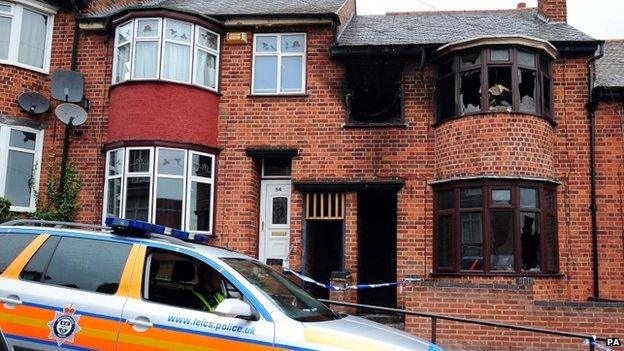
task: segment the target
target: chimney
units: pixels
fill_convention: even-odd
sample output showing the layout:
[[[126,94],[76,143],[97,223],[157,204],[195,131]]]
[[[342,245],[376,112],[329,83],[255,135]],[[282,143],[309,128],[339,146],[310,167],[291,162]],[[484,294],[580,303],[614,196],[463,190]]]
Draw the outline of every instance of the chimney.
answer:
[[[527,6],[526,2],[521,2],[517,4],[517,9],[526,9]]]
[[[567,0],[538,0],[538,12],[546,17],[553,22],[567,22]]]

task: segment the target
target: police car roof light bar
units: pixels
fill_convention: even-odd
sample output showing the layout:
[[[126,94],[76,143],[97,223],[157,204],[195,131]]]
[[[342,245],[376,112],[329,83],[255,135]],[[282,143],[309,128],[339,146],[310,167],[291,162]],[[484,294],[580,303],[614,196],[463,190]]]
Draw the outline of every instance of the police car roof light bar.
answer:
[[[117,235],[124,236],[128,236],[150,238],[152,233],[159,234],[165,234],[165,227],[158,225],[142,221],[130,219],[125,219],[114,217],[107,217],[105,223],[105,224],[113,229],[112,232]]]

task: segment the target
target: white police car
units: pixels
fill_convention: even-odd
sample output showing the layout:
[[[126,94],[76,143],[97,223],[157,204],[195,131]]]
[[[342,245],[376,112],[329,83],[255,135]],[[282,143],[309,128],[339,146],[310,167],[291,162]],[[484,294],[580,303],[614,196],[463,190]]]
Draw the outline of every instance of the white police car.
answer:
[[[114,228],[113,232],[92,226],[72,224],[76,229],[24,226],[24,222],[0,227],[0,326],[9,344],[17,350],[212,350],[441,350],[436,346],[403,332],[356,317],[337,315],[289,280],[256,260],[228,250],[191,242],[206,239],[173,229],[166,237],[164,227],[131,220],[109,219],[106,223]],[[219,293],[225,298],[209,313],[197,297],[198,273],[208,271],[219,278]]]

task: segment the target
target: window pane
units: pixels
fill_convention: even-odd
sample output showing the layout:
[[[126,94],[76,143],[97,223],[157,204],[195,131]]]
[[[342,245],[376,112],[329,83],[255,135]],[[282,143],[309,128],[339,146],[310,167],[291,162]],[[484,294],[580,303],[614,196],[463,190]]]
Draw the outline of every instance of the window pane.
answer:
[[[291,159],[264,159],[264,176],[291,176]]]
[[[482,207],[482,188],[475,188],[473,189],[461,189],[460,194],[460,208],[471,208]]]
[[[277,36],[257,36],[256,39],[256,51],[259,52],[276,52],[277,50]]]
[[[185,155],[184,151],[173,150],[165,149],[158,149],[158,174],[177,175],[184,176],[185,160]]]
[[[149,172],[150,168],[150,150],[140,149],[142,150],[129,150],[129,164],[128,168],[129,172],[135,173],[142,172]]]
[[[212,157],[197,154],[193,154],[192,159],[192,175],[200,177],[211,178],[212,176]]]
[[[41,281],[45,272],[44,272],[60,240],[60,238],[52,236],[48,238],[45,242],[37,251],[20,274],[21,279],[29,281]]]
[[[192,30],[193,26],[189,23],[173,20],[167,19],[166,22],[165,35],[166,39],[174,40],[179,41],[190,43],[192,36]]]
[[[555,196],[555,192],[550,190],[544,190],[544,201],[543,208],[546,210],[550,211],[554,211],[555,209],[556,203]]]
[[[137,25],[137,38],[154,37],[158,37],[159,25],[159,21],[155,19],[139,19]]]
[[[511,190],[504,189],[502,190],[492,190],[491,198],[492,205],[496,206],[497,205],[511,205]]]
[[[518,64],[524,66],[532,68],[536,68],[535,59],[535,55],[524,51],[518,50]]]
[[[32,150],[35,150],[36,142],[36,134],[34,133],[21,131],[19,130],[11,129],[10,138],[10,146],[13,147]]]
[[[6,234],[2,233],[4,234],[0,234],[0,275],[8,266],[22,251],[26,246],[32,242],[36,235],[24,234]]]
[[[446,118],[453,117],[455,114],[455,89],[454,76],[452,75],[445,78],[440,79],[438,82],[437,92],[438,96],[438,107],[440,116],[439,117],[442,121]]]
[[[490,212],[491,230],[491,260],[492,270],[503,271],[514,271],[514,253],[513,224],[513,212]]]
[[[115,150],[117,151],[112,151],[109,153],[108,160],[108,175],[113,176],[122,174],[123,166],[123,150]]]
[[[117,52],[116,63],[115,82],[119,82],[124,81],[130,79],[130,69],[131,65],[130,58],[130,44],[128,44],[118,47]]]
[[[540,271],[540,252],[541,252],[539,227],[539,215],[535,213],[530,213],[524,212],[520,214],[521,246],[521,266],[523,271]]]
[[[544,235],[546,247],[545,246],[546,271],[552,272],[557,270],[556,261],[557,257],[558,249],[556,241],[556,222],[554,217],[549,216],[544,218]]]
[[[182,214],[183,196],[184,188],[183,179],[175,179],[159,177],[157,186],[156,207],[156,217],[155,222],[158,224],[173,228],[182,228]]]
[[[45,49],[46,45],[47,23],[47,17],[29,10],[23,9],[18,60],[21,63],[36,67],[43,68]]]
[[[109,294],[114,294],[117,290],[123,269],[130,251],[131,245],[111,242],[76,238],[62,238],[54,253],[44,277],[43,283]]]
[[[470,53],[462,55],[461,54],[460,67],[462,69],[469,68],[480,64],[480,52],[472,52],[474,53]]]
[[[303,90],[302,82],[303,62],[302,57],[298,56],[296,57],[283,57],[282,60],[281,85],[281,90],[286,92],[299,91]]]
[[[492,62],[493,61],[509,61],[509,50],[505,49],[504,50],[496,49],[492,49],[490,52]]]
[[[483,246],[482,223],[482,213],[462,213],[460,218],[461,222],[461,270],[483,270]]]
[[[305,35],[283,35],[281,43],[281,52],[292,52],[303,53],[305,48]]]
[[[7,17],[0,17],[0,60],[4,60],[8,59],[8,54],[10,42],[11,27],[12,23],[12,19]]]
[[[190,56],[190,46],[166,42],[165,46],[164,63],[163,78],[186,82],[190,81],[189,80]]]
[[[454,196],[454,192],[453,190],[450,190],[446,191],[441,191],[436,194],[438,195],[437,208],[439,210],[450,209],[454,208],[455,201]]]
[[[217,73],[216,68],[216,56],[201,50],[197,50],[197,60],[196,83],[204,86],[212,88],[216,88],[216,77]]]
[[[535,71],[527,69],[521,68],[518,71],[519,84],[520,102],[520,111],[525,112],[535,113],[537,109],[537,106],[535,98],[536,94],[536,83],[537,75]]]
[[[114,179],[108,179],[107,200],[106,208],[107,208],[106,215],[114,217],[120,217],[120,210],[121,188],[121,178]]]
[[[272,207],[272,224],[288,224],[288,198],[284,197],[277,197],[273,198]]]
[[[489,106],[490,111],[501,112],[511,112],[512,110],[511,72],[511,67],[489,67],[488,71],[489,75]]]
[[[277,92],[277,56],[255,56],[254,77],[254,92],[274,93]]]
[[[5,197],[10,201],[13,206],[30,207],[31,201],[31,180],[33,179],[34,163],[34,154],[24,152],[9,150],[7,174],[5,193]]]
[[[211,195],[212,190],[210,184],[191,182],[190,216],[189,223],[189,231],[210,231]]]
[[[11,7],[10,5],[0,4],[0,12],[7,13],[11,13]]]
[[[199,34],[197,38],[197,44],[201,45],[201,46],[216,50],[218,49],[218,37],[217,35],[206,30],[202,28],[199,29]]]
[[[134,63],[134,74],[135,78],[157,78],[158,52],[158,42],[141,42],[136,42],[136,47]]]
[[[445,268],[450,268],[452,260],[452,235],[453,231],[452,216],[438,217],[438,251],[437,253],[438,267]]]
[[[551,93],[550,89],[551,85],[551,81],[549,77],[543,76],[543,81],[542,92],[544,103],[544,107],[545,111],[542,112],[546,113],[550,113],[551,105]]]
[[[520,197],[521,207],[524,208],[539,208],[539,204],[538,195],[539,193],[537,189],[524,188],[520,188]]]
[[[150,183],[150,177],[132,177],[127,178],[125,208],[125,218],[149,221],[149,205]]]
[[[124,43],[129,42],[132,40],[132,34],[133,32],[132,23],[128,23],[124,25],[117,28],[117,44],[119,45]]]
[[[465,72],[461,73],[460,88],[460,99],[461,115],[481,111],[481,73],[480,69],[475,71]]]

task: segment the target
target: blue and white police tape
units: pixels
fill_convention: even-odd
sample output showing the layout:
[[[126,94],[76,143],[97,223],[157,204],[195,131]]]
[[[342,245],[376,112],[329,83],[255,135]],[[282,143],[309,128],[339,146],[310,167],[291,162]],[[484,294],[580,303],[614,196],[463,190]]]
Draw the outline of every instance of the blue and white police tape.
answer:
[[[415,282],[421,280],[418,278],[409,278],[399,281],[395,282],[372,284],[361,284],[341,286],[333,286],[328,284],[324,284],[317,281],[309,277],[296,272],[288,268],[284,268],[284,272],[290,273],[294,275],[303,281],[309,283],[313,284],[326,289],[334,291],[355,290],[360,290],[378,288],[397,286],[401,287],[408,283]]]
[[[600,350],[607,351],[613,351],[613,350],[596,342],[595,336],[594,339],[588,339],[584,340],[583,344],[586,345],[592,345],[596,348]]]

